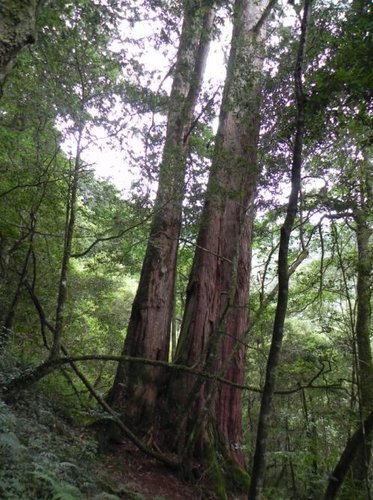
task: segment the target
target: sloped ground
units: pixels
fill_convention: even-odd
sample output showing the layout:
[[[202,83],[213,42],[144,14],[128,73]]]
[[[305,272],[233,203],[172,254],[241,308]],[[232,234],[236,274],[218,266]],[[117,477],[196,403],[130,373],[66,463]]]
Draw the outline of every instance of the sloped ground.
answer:
[[[194,485],[189,484],[183,481],[161,464],[154,459],[147,457],[130,442],[123,442],[123,444],[117,446],[116,450],[106,457],[103,463],[106,473],[112,485],[112,491],[116,493],[120,498],[140,498],[148,500],[152,499],[187,500],[215,499],[214,495],[207,490],[202,483]]]
[[[12,405],[5,404],[0,398],[0,498],[6,500],[26,500],[30,499],[47,500],[113,500],[117,499],[152,500],[184,500],[215,499],[202,482],[195,485],[187,484],[161,464],[139,451],[132,443],[125,441],[115,447],[110,454],[99,454],[93,431],[82,425],[76,426],[75,421],[64,408],[49,399],[45,391],[39,392],[36,388]]]

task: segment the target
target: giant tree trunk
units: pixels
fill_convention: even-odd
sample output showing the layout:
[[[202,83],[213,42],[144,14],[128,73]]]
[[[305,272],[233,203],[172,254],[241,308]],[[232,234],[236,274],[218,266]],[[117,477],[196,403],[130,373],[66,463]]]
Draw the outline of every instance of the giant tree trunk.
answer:
[[[7,76],[11,70],[21,49],[28,44],[34,43],[36,38],[36,21],[37,13],[44,0],[2,0],[0,4],[0,97],[2,94],[3,85]]]
[[[251,254],[251,232],[257,173],[257,146],[259,127],[259,92],[262,61],[262,42],[265,34],[263,1],[236,0],[234,14],[234,26],[231,49],[213,160],[193,265],[189,281],[186,304],[175,362],[191,365],[221,374],[235,382],[243,383],[245,351],[242,343],[236,341],[244,338],[247,322],[248,294]],[[216,445],[227,459],[240,467],[245,464],[240,449],[241,437],[241,392],[229,386],[219,387],[214,383],[205,383],[185,374],[178,377],[173,376],[169,397],[169,413],[174,415],[173,407],[177,408],[173,430],[170,434],[173,445],[188,458],[193,457],[212,460],[211,453]]]
[[[139,284],[133,304],[123,352],[127,355],[144,357],[152,359],[168,360],[171,321],[173,308],[178,243],[184,194],[186,155],[195,107],[204,70],[214,16],[213,2],[205,0],[187,0],[185,4],[183,25],[170,100],[166,138],[160,170],[159,184],[149,238]],[[127,418],[133,425],[148,428],[159,388],[162,371],[158,369],[131,364],[126,366],[119,365],[113,387],[107,399],[118,409],[123,409]]]

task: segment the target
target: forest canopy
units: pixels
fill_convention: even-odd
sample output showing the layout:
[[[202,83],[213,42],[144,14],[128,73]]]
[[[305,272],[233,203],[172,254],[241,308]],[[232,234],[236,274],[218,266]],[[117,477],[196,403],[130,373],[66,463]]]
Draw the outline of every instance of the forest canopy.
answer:
[[[373,215],[372,178],[372,12],[367,0],[183,0],[2,0],[0,10],[0,423],[0,474],[1,498],[133,498],[130,475],[99,482],[92,467],[104,467],[100,452],[130,457],[127,442],[142,453],[142,460],[164,464],[176,477],[197,488],[202,498],[297,499],[368,498],[372,496],[373,379],[372,344]]]

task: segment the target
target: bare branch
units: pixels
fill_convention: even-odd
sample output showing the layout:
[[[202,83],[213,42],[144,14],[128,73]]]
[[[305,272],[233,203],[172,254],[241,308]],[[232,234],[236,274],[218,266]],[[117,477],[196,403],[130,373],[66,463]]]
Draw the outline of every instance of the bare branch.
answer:
[[[94,361],[113,361],[119,363],[132,363],[145,364],[156,367],[162,367],[171,370],[185,372],[195,376],[210,380],[215,380],[223,384],[229,385],[238,389],[261,393],[261,389],[253,386],[235,383],[215,374],[196,369],[185,365],[174,364],[163,361],[137,357],[93,354],[88,355],[68,356],[68,355],[55,359],[49,359],[40,365],[32,369],[27,370],[18,377],[10,379],[9,383],[5,385],[4,392],[6,396],[15,394],[32,384],[40,380],[65,364],[69,364],[77,362]],[[275,391],[275,394],[282,395],[292,394],[304,389],[343,389],[340,385],[336,384],[326,385],[313,385],[313,381],[322,373],[319,371],[317,375],[312,377],[311,381],[304,385],[299,384],[296,388],[287,390],[281,390]],[[61,351],[67,351],[64,347]]]
[[[258,21],[252,29],[252,30],[255,34],[259,33],[260,30],[263,25],[266,21],[272,9],[275,5],[276,4],[276,0],[270,0],[267,6],[264,10],[262,15]]]
[[[71,255],[72,258],[79,258],[84,256],[88,254],[98,243],[103,242],[110,241],[121,238],[127,233],[143,225],[144,223],[152,218],[156,212],[163,210],[168,203],[162,206],[159,210],[153,211],[137,223],[121,231],[115,235],[104,237],[106,236],[99,237],[85,250],[83,252],[77,253]]]

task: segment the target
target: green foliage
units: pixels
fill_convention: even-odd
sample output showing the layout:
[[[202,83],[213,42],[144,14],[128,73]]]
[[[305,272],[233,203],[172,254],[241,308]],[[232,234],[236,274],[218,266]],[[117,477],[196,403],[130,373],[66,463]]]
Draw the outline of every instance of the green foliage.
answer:
[[[66,412],[72,410],[61,405],[61,393],[58,400],[48,397],[35,390],[26,400],[21,400],[15,405],[9,406],[0,401],[0,496],[5,499],[20,498],[27,500],[32,498],[64,500],[91,498],[119,498],[109,491],[96,472],[99,468],[95,442],[82,428],[71,426],[71,418]],[[11,369],[10,359],[8,358],[7,370]],[[4,369],[4,359],[0,368]]]
[[[79,179],[77,216],[69,274],[63,342],[72,354],[120,354],[146,244],[152,212],[151,181],[156,180],[163,142],[168,100],[161,69],[147,70],[142,62],[150,46],[165,54],[171,65],[180,25],[181,2],[152,0],[137,2],[82,0],[46,2],[38,21],[38,42],[22,52],[5,86],[0,108],[0,318],[3,322],[16,296],[15,315],[6,355],[1,360],[0,383],[46,358],[52,335],[42,323],[25,285],[31,285],[41,304],[47,320],[53,325],[64,238],[66,211],[73,158],[61,151],[63,141],[72,140],[77,130],[86,128],[84,147],[96,142],[96,127],[104,127],[117,147],[122,149],[124,167],[141,165],[143,171],[137,182],[140,195],[126,200],[110,182],[96,180],[85,164]],[[366,1],[314,1],[314,13],[307,47],[305,89],[307,96],[302,211],[290,244],[290,265],[307,246],[309,256],[291,278],[288,315],[277,390],[275,405],[270,436],[266,497],[270,498],[321,498],[327,478],[359,418],[359,393],[355,370],[356,278],[359,265],[356,240],[356,216],[362,217],[369,227],[372,222],[370,105],[372,73],[371,56],[371,19]],[[130,485],[102,485],[95,475],[97,445],[71,423],[86,422],[98,410],[83,385],[67,367],[40,383],[42,393],[27,394],[27,400],[10,407],[0,401],[0,497],[12,499],[137,498]],[[254,230],[252,286],[250,296],[251,317],[256,319],[248,335],[247,384],[262,388],[273,323],[275,296],[264,304],[276,284],[276,258],[280,227],[285,211],[284,190],[290,170],[295,118],[292,69],[296,54],[298,19],[292,27],[275,25],[285,17],[279,4],[272,20],[275,34],[268,42],[259,157],[262,166]],[[209,90],[200,100],[205,112],[193,126],[188,157],[186,191],[179,253],[175,313],[178,327],[182,317],[214,139],[211,124],[217,113]],[[246,488],[248,479],[215,449],[210,449],[210,467],[221,499],[230,487]],[[258,392],[245,393],[245,449],[250,464],[260,400]],[[84,363],[84,373],[100,394],[105,395],[110,387],[116,367],[115,363]],[[131,28],[153,16],[158,20],[150,36],[130,40]],[[357,497],[356,490],[346,489],[345,498]],[[30,249],[25,276],[20,277]],[[142,140],[144,151],[137,146]]]
[[[81,494],[80,490],[76,487],[68,484],[64,482],[59,482],[51,475],[49,471],[44,471],[41,467],[41,470],[36,470],[33,474],[37,481],[40,481],[46,483],[46,495],[53,500],[75,500],[81,498]]]

